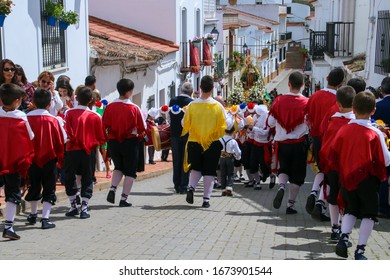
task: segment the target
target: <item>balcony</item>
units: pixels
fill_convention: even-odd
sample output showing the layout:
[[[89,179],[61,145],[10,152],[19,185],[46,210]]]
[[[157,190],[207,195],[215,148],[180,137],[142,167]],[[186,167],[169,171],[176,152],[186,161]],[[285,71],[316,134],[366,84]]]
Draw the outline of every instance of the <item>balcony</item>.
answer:
[[[287,40],[291,40],[292,38],[292,32],[287,32],[285,33],[280,33],[279,36],[280,40],[284,41]]]
[[[327,24],[326,31],[310,31],[310,54],[313,60],[323,59],[325,53],[332,58],[337,57],[348,57],[352,56],[353,52],[354,30],[354,22],[328,22]]]
[[[189,42],[181,42],[180,46],[181,54],[181,59],[180,72],[185,73],[190,72],[190,59],[189,54],[190,56],[189,47]]]

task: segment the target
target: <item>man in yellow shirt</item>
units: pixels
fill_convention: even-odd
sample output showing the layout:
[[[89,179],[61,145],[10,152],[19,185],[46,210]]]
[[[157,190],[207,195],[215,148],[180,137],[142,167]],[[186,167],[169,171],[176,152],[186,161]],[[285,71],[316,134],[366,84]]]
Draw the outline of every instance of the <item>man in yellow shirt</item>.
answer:
[[[201,93],[200,97],[189,104],[185,113],[183,120],[183,128],[182,135],[189,133],[187,146],[188,160],[191,164],[184,167],[191,170],[189,180],[189,187],[187,191],[187,195],[186,200],[189,204],[193,204],[194,200],[194,191],[201,177],[203,176],[204,191],[203,196],[203,202],[202,207],[208,208],[210,206],[209,202],[213,187],[222,146],[219,140],[225,133],[226,126],[226,115],[225,110],[219,102],[212,98],[213,84],[214,84],[212,76],[202,76],[200,87]]]

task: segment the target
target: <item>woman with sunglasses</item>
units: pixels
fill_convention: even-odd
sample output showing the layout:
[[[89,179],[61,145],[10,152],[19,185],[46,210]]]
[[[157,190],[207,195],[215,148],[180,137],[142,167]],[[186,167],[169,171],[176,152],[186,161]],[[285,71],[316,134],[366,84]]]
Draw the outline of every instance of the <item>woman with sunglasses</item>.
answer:
[[[18,84],[17,82],[17,78],[15,74],[16,70],[15,64],[9,59],[4,59],[0,61],[0,67],[1,71],[0,76],[0,86],[6,83],[11,83]],[[0,106],[4,105],[3,104],[0,98]]]
[[[58,92],[54,88],[54,76],[51,72],[47,71],[43,71],[38,77],[38,86],[49,90],[52,94],[52,96],[51,105],[49,109],[49,113],[55,116],[57,116],[59,110],[63,107],[63,103]]]

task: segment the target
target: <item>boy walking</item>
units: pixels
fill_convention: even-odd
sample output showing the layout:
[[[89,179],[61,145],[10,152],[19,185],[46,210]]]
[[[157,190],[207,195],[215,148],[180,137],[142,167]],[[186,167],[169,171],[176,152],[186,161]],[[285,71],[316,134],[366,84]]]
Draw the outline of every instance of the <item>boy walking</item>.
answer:
[[[128,207],[133,206],[127,200],[137,175],[136,175],[139,157],[139,143],[146,132],[146,125],[143,119],[141,111],[139,107],[129,100],[133,92],[134,84],[130,79],[120,79],[117,84],[117,89],[119,93],[119,98],[110,103],[107,107],[103,115],[103,124],[104,130],[107,134],[108,142],[108,151],[113,161],[115,167],[112,176],[111,187],[106,198],[108,202],[114,204],[116,191],[119,184],[124,176],[123,187],[119,207]]]
[[[372,231],[377,217],[379,204],[378,199],[378,191],[380,182],[387,178],[386,167],[390,166],[390,155],[386,145],[383,133],[376,128],[372,126],[370,118],[375,111],[376,102],[375,97],[371,92],[360,92],[355,97],[353,103],[353,110],[357,119],[350,121],[348,125],[343,126],[336,135],[330,150],[329,156],[332,168],[339,171],[339,175],[341,186],[341,190],[345,204],[345,209],[341,229],[341,236],[339,241],[336,246],[336,254],[341,257],[348,258],[348,253],[347,248],[350,235],[357,219],[362,219],[359,232],[359,237],[354,256],[356,260],[364,260],[368,259],[364,255],[365,247]]]
[[[354,89],[349,86],[343,86],[337,90],[336,97],[336,103],[339,109],[329,120],[324,120],[321,131],[322,137],[322,146],[319,154],[321,159],[322,170],[324,174],[325,185],[329,186],[329,191],[325,188],[328,194],[327,199],[329,205],[329,209],[331,225],[332,226],[330,239],[334,241],[338,241],[340,236],[340,221],[339,214],[340,212],[338,204],[338,196],[340,188],[338,175],[336,170],[332,170],[328,162],[329,150],[338,131],[352,119],[355,119],[355,115],[352,111],[352,107],[353,99],[356,94]]]
[[[56,200],[56,164],[62,167],[64,155],[64,142],[66,139],[66,134],[57,118],[50,114],[48,110],[50,108],[51,96],[51,92],[43,88],[37,88],[34,93],[33,98],[33,103],[37,109],[30,112],[27,116],[30,125],[35,135],[33,140],[35,153],[32,164],[29,170],[30,185],[25,200],[30,202],[31,208],[31,212],[27,218],[27,222],[31,225],[36,224],[38,206],[39,200],[42,200],[42,210],[41,229],[47,229],[54,228],[55,224],[51,222],[49,218],[52,206]]]
[[[293,208],[301,185],[303,185],[306,176],[307,144],[308,127],[305,120],[307,111],[307,105],[308,99],[301,94],[300,91],[304,83],[303,75],[299,71],[295,71],[290,74],[288,84],[290,89],[289,93],[279,96],[274,102],[270,110],[267,122],[270,127],[275,127],[276,132],[274,139],[275,143],[276,163],[279,162],[278,178],[279,184],[279,189],[273,201],[273,206],[276,210],[280,208],[284,195],[288,180],[290,183],[289,195],[287,205],[286,214],[295,214],[298,212]]]
[[[82,87],[77,96],[78,105],[68,111],[65,118],[65,129],[69,140],[66,144],[66,153],[64,162],[65,176],[65,187],[71,206],[66,216],[70,217],[79,215],[79,210],[77,209],[76,196],[77,192],[76,179],[76,174],[81,176],[81,206],[80,219],[85,219],[90,217],[88,210],[88,204],[93,192],[93,182],[92,177],[93,171],[91,167],[91,154],[97,147],[105,142],[105,138],[103,132],[101,117],[96,113],[89,109],[88,106],[93,98],[93,94],[91,89],[87,87]]]
[[[234,163],[234,159],[239,160],[241,159],[241,151],[236,140],[232,136],[235,130],[234,125],[233,116],[227,118],[227,127],[225,131],[225,135],[218,140],[221,142],[222,146],[221,156],[219,162],[220,167],[221,179],[222,196],[233,196],[233,181]]]
[[[207,75],[202,77],[200,86],[201,90],[201,96],[189,104],[183,119],[183,128],[182,135],[189,133],[187,148],[191,170],[189,180],[189,186],[187,193],[186,201],[190,204],[194,204],[194,191],[201,177],[203,176],[204,188],[202,207],[207,208],[211,206],[209,202],[213,187],[217,168],[222,148],[219,138],[223,137],[226,127],[226,115],[225,110],[221,103],[212,98],[213,84],[213,78]],[[188,171],[189,166],[186,165],[185,172]]]
[[[34,149],[32,141],[34,135],[28,122],[26,114],[16,109],[21,105],[25,93],[22,88],[15,84],[5,83],[0,88],[0,95],[3,105],[0,109],[0,141],[0,176],[3,175],[6,205],[5,208],[5,225],[2,237],[17,241],[20,237],[15,231],[13,227],[17,206],[21,201],[21,194],[20,189],[22,179],[26,177],[30,165],[31,165],[34,154]]]

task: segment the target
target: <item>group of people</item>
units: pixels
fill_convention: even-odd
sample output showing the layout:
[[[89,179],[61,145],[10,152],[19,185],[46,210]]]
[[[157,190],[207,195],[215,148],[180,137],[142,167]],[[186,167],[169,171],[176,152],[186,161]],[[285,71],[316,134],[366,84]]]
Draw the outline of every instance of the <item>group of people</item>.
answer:
[[[190,82],[182,83],[180,94],[170,99],[168,116],[173,164],[173,183],[176,193],[185,194],[187,203],[194,204],[194,192],[203,176],[203,192],[202,207],[209,208],[216,177],[223,188],[221,196],[233,196],[233,182],[243,178],[242,167],[246,172],[248,179],[246,186],[261,191],[261,183],[269,179],[269,189],[273,188],[278,178],[278,189],[273,201],[273,208],[280,209],[287,189],[286,215],[298,214],[294,206],[300,189],[305,181],[309,149],[313,153],[317,170],[312,189],[307,199],[306,209],[314,219],[331,222],[331,240],[337,241],[336,254],[342,257],[348,257],[349,236],[357,219],[362,219],[357,247],[354,255],[355,259],[365,259],[364,250],[380,209],[382,216],[390,217],[388,198],[388,174],[386,169],[390,164],[390,157],[385,138],[389,121],[387,96],[390,92],[390,78],[385,78],[381,86],[384,99],[377,103],[374,95],[367,90],[363,80],[353,79],[343,86],[345,78],[343,69],[335,68],[328,74],[328,86],[307,98],[300,92],[305,84],[303,73],[296,71],[291,73],[288,80],[289,92],[275,96],[271,107],[262,100],[255,100],[247,104],[232,104],[229,108],[224,101],[213,97],[214,82],[211,76],[203,76],[200,82],[200,97],[192,99],[194,88]],[[75,96],[66,76],[57,84],[60,94],[54,89],[54,76],[49,72],[40,73],[37,87],[29,86],[25,79],[17,80],[20,72],[10,60],[3,60],[0,64],[3,73],[0,88],[0,125],[5,133],[1,133],[0,160],[0,174],[5,186],[6,203],[5,226],[2,237],[16,240],[20,238],[13,228],[16,210],[21,198],[20,188],[28,178],[29,188],[25,200],[31,202],[31,212],[27,218],[28,224],[36,224],[38,204],[42,200],[42,230],[56,227],[50,220],[50,211],[55,202],[56,169],[63,168],[65,189],[69,199],[70,207],[65,216],[85,219],[90,217],[88,205],[93,193],[93,177],[96,161],[96,150],[107,143],[106,159],[112,159],[114,166],[107,201],[114,204],[120,182],[124,179],[118,207],[130,207],[129,196],[138,172],[143,171],[145,145],[149,121],[154,122],[155,112],[149,111],[146,119],[139,107],[130,101],[135,84],[129,79],[120,79],[116,86],[119,97],[99,111],[93,109],[100,98],[87,83],[97,81],[91,76],[87,77],[86,84],[78,87]],[[330,217],[325,215],[328,204]],[[377,123],[373,124],[371,118],[377,119]],[[380,201],[376,198],[380,189]]]
[[[70,78],[64,75],[60,76],[55,85],[53,73],[46,71],[41,72],[36,82],[29,83],[22,67],[15,64],[9,59],[0,60],[1,73],[0,78],[0,121],[2,129],[1,139],[3,144],[0,150],[0,188],[4,186],[5,200],[5,225],[2,237],[16,240],[20,238],[13,228],[17,205],[21,204],[22,194],[26,202],[30,202],[31,212],[27,217],[27,223],[31,225],[36,224],[39,200],[42,204],[41,229],[55,228],[55,224],[50,221],[50,214],[52,206],[56,201],[56,186],[57,178],[61,177],[72,207],[66,215],[71,216],[79,211],[74,207],[76,203],[81,204],[80,218],[88,218],[88,202],[92,195],[94,173],[95,169],[97,146],[103,152],[106,141],[100,115],[104,108],[96,108],[100,96],[96,88],[96,78],[88,75],[85,80],[85,85],[80,85],[74,93],[70,83]]]

